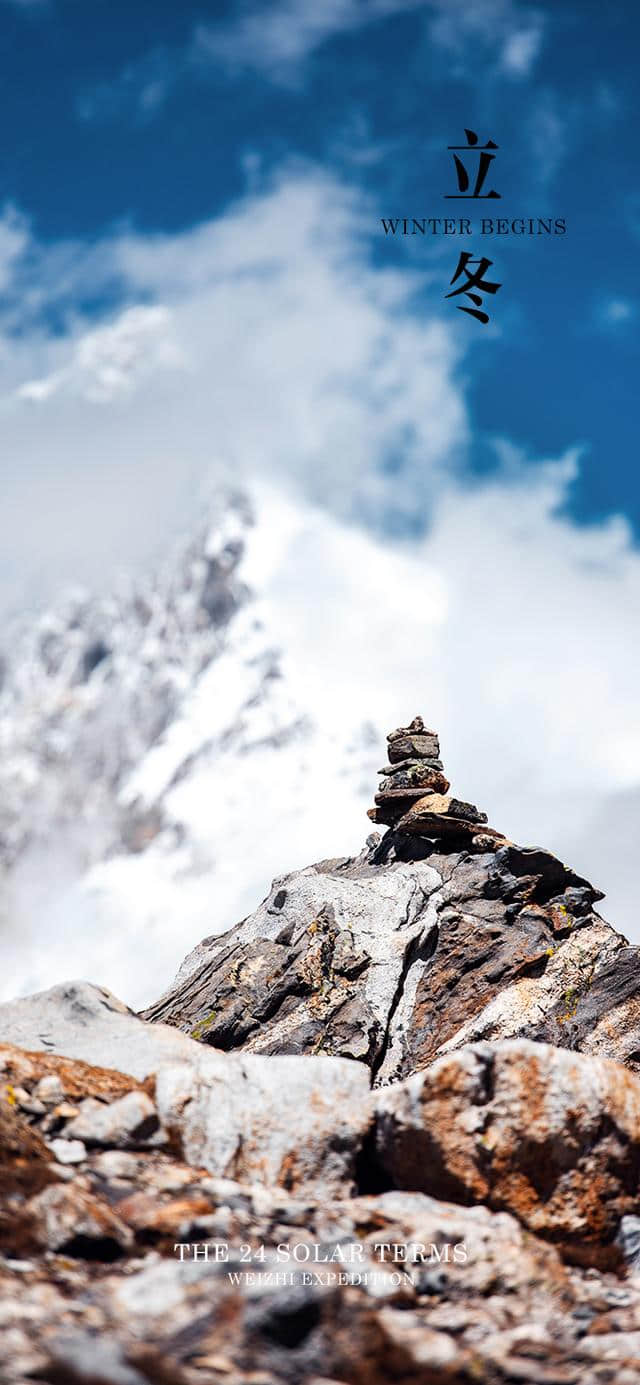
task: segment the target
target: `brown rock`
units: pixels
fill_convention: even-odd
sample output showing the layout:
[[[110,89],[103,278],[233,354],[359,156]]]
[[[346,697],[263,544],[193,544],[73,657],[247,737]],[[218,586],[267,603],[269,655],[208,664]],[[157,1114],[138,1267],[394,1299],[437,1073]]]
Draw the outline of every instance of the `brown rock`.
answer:
[[[435,732],[428,731],[423,734],[413,733],[404,729],[400,729],[388,735],[388,754],[390,762],[395,763],[407,759],[439,758],[440,754],[439,739]]]
[[[475,823],[484,823],[488,820],[486,814],[482,813],[472,804],[460,800],[454,797],[439,793],[431,793],[425,795],[415,803],[407,817],[411,817],[412,821],[417,821],[422,814],[430,817],[434,815],[451,817]]]
[[[513,1212],[532,1232],[556,1242],[568,1259],[578,1263],[616,1265],[619,1253],[614,1243],[622,1217],[637,1209],[640,1183],[640,1079],[613,1062],[597,1060],[546,1045],[520,1040],[493,1045],[480,1043],[441,1058],[427,1070],[380,1094],[377,1107],[377,1146],[380,1163],[395,1185],[464,1203],[482,1203]]]
[[[402,817],[398,819],[395,825],[400,832],[435,838],[442,837],[468,837],[476,834],[478,824],[487,823],[487,816],[478,810],[474,805],[443,794],[434,793],[425,795],[416,801]],[[381,818],[368,814],[376,822]]]
[[[12,1087],[8,1084],[0,1088],[0,1187],[5,1195],[17,1193],[29,1195],[38,1191],[55,1179],[51,1166],[51,1155],[38,1133],[33,1130],[18,1110]]]
[[[155,1238],[164,1236],[184,1239],[195,1233],[203,1218],[211,1215],[214,1206],[210,1198],[196,1194],[175,1197],[160,1202],[156,1193],[137,1192],[117,1203],[117,1215],[138,1233],[142,1232]]]
[[[100,1199],[90,1195],[81,1187],[71,1184],[46,1188],[25,1204],[24,1219],[30,1223],[33,1240],[43,1249],[98,1260],[114,1260],[134,1243],[132,1232],[110,1207]]]
[[[44,1079],[56,1079],[54,1104],[65,1098],[73,1100],[90,1096],[106,1100],[110,1100],[142,1088],[142,1084],[124,1073],[50,1053],[25,1050],[6,1043],[0,1043],[0,1075],[14,1087],[18,1085],[30,1091]],[[51,1091],[54,1096],[54,1086],[52,1081]]]
[[[431,793],[417,797],[402,815],[394,811],[396,799],[379,803],[376,795],[376,807],[368,811],[368,818],[377,823],[388,823],[403,833],[437,839],[469,839],[476,835],[479,824],[485,824],[488,818],[473,805],[440,793]],[[407,794],[406,803],[410,801]]]
[[[427,786],[412,788],[389,788],[385,786],[375,796],[375,821],[393,826],[424,797]],[[432,773],[431,789],[444,791],[449,788],[449,783],[443,775]]]

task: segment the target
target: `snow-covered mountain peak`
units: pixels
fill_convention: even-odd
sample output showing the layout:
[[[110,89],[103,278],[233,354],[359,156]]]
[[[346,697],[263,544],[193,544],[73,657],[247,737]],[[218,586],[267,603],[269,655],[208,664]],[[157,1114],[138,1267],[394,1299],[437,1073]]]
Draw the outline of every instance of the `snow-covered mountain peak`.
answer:
[[[99,976],[134,1003],[163,985],[188,942],[228,927],[263,894],[275,872],[303,862],[312,834],[322,851],[322,827],[333,782],[340,781],[340,805],[333,804],[334,827],[343,818],[347,845],[359,821],[363,840],[379,741],[372,729],[358,725],[324,731],[307,711],[273,627],[273,614],[245,585],[245,568],[258,577],[271,543],[268,525],[256,526],[246,497],[226,495],[148,578],[124,584],[114,595],[96,597],[76,590],[35,620],[21,622],[12,633],[0,696],[0,864],[4,881],[3,926],[11,966],[4,980],[7,994],[49,983],[74,971]],[[122,930],[131,944],[123,950]]]

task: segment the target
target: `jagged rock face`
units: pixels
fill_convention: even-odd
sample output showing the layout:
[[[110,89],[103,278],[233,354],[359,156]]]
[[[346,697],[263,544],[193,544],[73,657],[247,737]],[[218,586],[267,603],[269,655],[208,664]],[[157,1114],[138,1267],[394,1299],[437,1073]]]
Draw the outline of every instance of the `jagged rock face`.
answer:
[[[252,916],[223,936],[205,940],[186,960],[169,992],[143,1013],[147,1019],[164,1021],[217,1048],[271,1053],[322,1053],[353,1057],[369,1064],[376,1086],[423,1068],[443,1052],[474,1040],[523,1036],[622,1059],[634,1067],[640,1044],[640,981],[634,991],[630,979],[635,951],[593,911],[600,894],[547,852],[503,845],[489,852],[447,851],[423,844],[423,860],[403,860],[407,842],[391,833],[356,859],[325,862],[274,882],[271,894]],[[603,1018],[607,994],[620,1000],[612,1021]],[[599,1007],[590,1004],[590,994],[598,993]]]

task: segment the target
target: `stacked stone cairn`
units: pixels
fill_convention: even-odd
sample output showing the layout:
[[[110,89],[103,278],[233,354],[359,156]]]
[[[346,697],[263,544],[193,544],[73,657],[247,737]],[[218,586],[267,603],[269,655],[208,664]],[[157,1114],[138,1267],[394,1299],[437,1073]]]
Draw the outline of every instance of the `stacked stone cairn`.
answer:
[[[394,730],[387,735],[389,763],[378,772],[382,775],[379,792],[375,796],[375,807],[367,812],[373,823],[387,825],[399,833],[435,839],[445,838],[471,843],[478,849],[492,849],[505,840],[500,833],[486,826],[488,816],[473,805],[448,795],[450,784],[444,774],[437,733],[425,728],[422,717],[416,717],[409,726]]]

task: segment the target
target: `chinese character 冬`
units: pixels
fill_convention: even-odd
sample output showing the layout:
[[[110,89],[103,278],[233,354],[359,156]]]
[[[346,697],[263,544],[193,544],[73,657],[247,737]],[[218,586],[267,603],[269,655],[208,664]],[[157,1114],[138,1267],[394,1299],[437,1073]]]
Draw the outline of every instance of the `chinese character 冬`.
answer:
[[[462,251],[459,258],[458,265],[450,283],[454,284],[463,273],[467,277],[460,285],[444,296],[449,299],[464,293],[476,306],[472,308],[465,304],[456,304],[457,308],[470,314],[483,323],[489,323],[489,316],[482,308],[482,293],[495,294],[501,286],[499,282],[485,280],[484,275],[493,262],[487,258],[473,259],[471,252]],[[469,268],[470,264],[479,266],[475,271]]]
[[[448,146],[453,155],[459,189],[456,194],[446,194],[445,198],[469,199],[474,198],[498,198],[502,195],[494,190],[482,194],[482,190],[491,163],[495,158],[495,154],[487,151],[495,151],[498,147],[491,139],[483,146],[478,145],[478,135],[470,129],[464,129],[467,137],[467,145],[461,146]],[[471,181],[469,171],[463,160],[459,157],[459,153],[476,154],[478,158],[475,170],[475,180],[473,191],[469,191]]]

